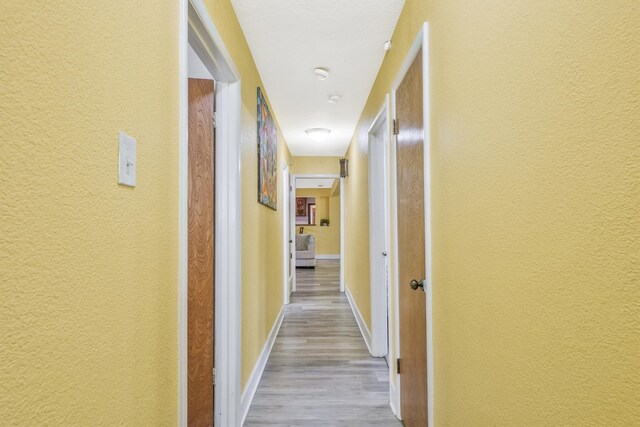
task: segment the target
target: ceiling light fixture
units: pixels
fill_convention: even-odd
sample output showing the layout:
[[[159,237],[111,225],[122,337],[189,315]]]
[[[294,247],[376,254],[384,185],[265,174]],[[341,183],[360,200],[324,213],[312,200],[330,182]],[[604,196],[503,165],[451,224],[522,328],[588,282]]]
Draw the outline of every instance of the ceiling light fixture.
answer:
[[[342,97],[339,95],[331,95],[328,97],[328,101],[331,103],[338,103],[340,102]]]
[[[327,69],[323,68],[315,68],[314,70],[314,74],[317,79],[323,81],[327,79],[329,75],[329,71]]]
[[[390,50],[392,46],[392,41],[390,40],[388,40],[384,42],[383,48],[385,52],[389,51]]]
[[[311,128],[304,131],[316,142],[321,142],[325,140],[331,132],[331,130],[324,128]]]

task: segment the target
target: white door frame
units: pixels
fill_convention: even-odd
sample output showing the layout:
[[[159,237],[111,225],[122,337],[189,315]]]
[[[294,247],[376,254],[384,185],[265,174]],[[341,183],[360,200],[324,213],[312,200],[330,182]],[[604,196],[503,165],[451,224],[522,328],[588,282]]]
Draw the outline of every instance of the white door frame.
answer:
[[[178,425],[187,426],[187,362],[188,328],[187,321],[188,299],[188,90],[188,66],[187,58],[188,46],[191,45],[215,79],[216,114],[215,187],[215,361],[216,371],[214,401],[214,424],[220,426],[238,426],[240,422],[241,316],[241,184],[240,161],[241,125],[241,84],[240,75],[202,0],[181,0],[179,20],[179,92],[180,96],[179,185],[179,257],[178,304]]]
[[[289,218],[290,212],[290,177],[288,165],[284,162],[282,162],[283,192],[283,242],[283,299],[284,305],[288,305],[290,301],[290,291],[289,287],[291,271],[290,273],[291,260],[290,258],[291,244],[288,240],[292,240],[290,234],[291,230]]]
[[[340,179],[340,292],[345,292],[344,277],[345,254],[344,249],[345,228],[344,219],[344,211],[345,207],[344,202],[344,179],[338,174],[292,174],[290,176],[292,189],[293,188],[291,208],[291,227],[293,231],[292,235],[295,239],[296,230],[295,217],[295,201],[296,179]],[[292,291],[296,291],[296,274],[294,274]],[[295,269],[296,261],[296,252],[294,249],[293,254],[293,264]]]
[[[389,166],[389,144],[391,129],[391,111],[389,107],[390,98],[388,94],[381,108],[368,131],[369,160],[369,216],[370,220],[369,229],[370,242],[374,242],[374,236],[383,237],[385,244],[382,250],[383,254],[379,253],[380,248],[374,248],[374,245],[370,244],[370,253],[371,275],[370,279],[371,299],[371,354],[375,357],[382,357],[389,354],[389,341],[388,336],[390,329],[390,322],[388,314],[390,310],[390,300],[387,290],[388,285],[389,241]],[[374,181],[373,171],[381,172],[372,165],[373,160],[379,162],[382,170],[382,189],[375,188]],[[374,264],[384,259],[384,271],[382,280],[374,274]],[[371,156],[372,150],[372,144],[382,144],[381,158],[375,158]],[[382,216],[372,215],[374,206],[378,206],[381,200],[383,207]],[[378,136],[383,135],[382,141]]]
[[[430,117],[429,42],[428,24],[426,21],[421,28],[408,53],[395,79],[392,87],[391,100],[392,117],[396,119],[396,92],[417,54],[422,48],[423,64],[423,113],[424,143],[423,156],[425,203],[424,207],[425,235],[425,270],[426,274],[425,287],[426,309],[426,338],[428,414],[428,426],[434,426],[434,379],[433,356],[432,311],[432,244],[431,221],[430,148],[431,140]],[[398,254],[397,211],[396,149],[396,145],[394,141],[391,151],[391,173],[393,177],[392,184],[396,200],[392,204],[392,216],[395,220],[396,228],[394,234],[395,238],[392,243],[394,247],[394,254]],[[397,357],[402,357],[399,353],[399,313],[398,286],[409,286],[399,282],[398,256],[395,256],[395,304],[395,325],[394,332]],[[392,395],[392,402],[397,401],[396,415],[400,418],[400,389],[398,376],[397,391],[397,400]]]

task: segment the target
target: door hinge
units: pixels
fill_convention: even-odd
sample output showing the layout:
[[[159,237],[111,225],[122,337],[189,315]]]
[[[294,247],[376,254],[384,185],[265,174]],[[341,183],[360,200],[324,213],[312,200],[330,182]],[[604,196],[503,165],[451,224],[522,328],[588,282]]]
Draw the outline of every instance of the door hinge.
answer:
[[[216,384],[216,370],[214,367],[212,370],[212,385],[215,386]]]
[[[292,186],[289,186],[289,191],[291,192],[293,190]]]
[[[398,123],[396,119],[393,119],[393,135],[397,135],[399,134]]]
[[[401,363],[399,358],[397,359],[396,360],[396,373],[399,374],[401,373]]]
[[[213,115],[213,127],[216,128],[217,126],[217,114],[214,110]]]

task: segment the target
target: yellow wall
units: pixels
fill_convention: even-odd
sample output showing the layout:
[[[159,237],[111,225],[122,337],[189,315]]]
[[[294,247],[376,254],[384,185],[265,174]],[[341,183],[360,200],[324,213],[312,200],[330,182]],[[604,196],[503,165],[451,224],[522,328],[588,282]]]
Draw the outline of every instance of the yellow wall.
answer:
[[[316,244],[316,255],[340,255],[340,197],[331,197],[331,189],[296,189],[296,197],[316,197],[316,226],[304,226],[304,233],[315,236]],[[320,220],[324,218],[329,219],[329,226],[320,226]],[[300,226],[296,225],[296,234]]]
[[[366,215],[366,133],[423,21],[430,20],[433,273],[434,392],[436,425],[640,425],[640,291],[640,195],[637,184],[640,180],[640,4],[634,0],[610,2],[556,1],[487,1],[407,0],[393,37],[393,49],[386,55],[349,150],[351,176],[347,180],[347,285],[368,281],[367,257],[356,258],[358,252],[367,253],[365,226],[357,234],[355,228]],[[369,311],[369,298],[355,298],[363,314]]]
[[[0,201],[0,420],[27,425],[147,424],[172,425],[177,421],[177,304],[179,108],[178,89],[178,4],[112,2],[84,7],[73,4],[14,3],[4,5],[0,14],[0,146]],[[256,87],[262,85],[229,1],[208,0],[211,15],[242,76],[243,114],[242,165],[243,177],[243,385],[251,372],[282,305],[282,209],[276,212],[257,203],[256,114]],[[137,138],[137,188],[117,186],[117,132],[122,129]],[[279,133],[279,162],[290,162],[286,144]]]
[[[243,105],[241,161],[242,175],[242,283],[242,388],[244,388],[280,311],[283,305],[283,255],[282,208],[283,204],[282,191],[282,162],[290,164],[290,156],[282,134],[278,130],[278,210],[275,211],[257,202],[257,101],[256,88],[260,86],[264,90],[261,80],[231,3],[227,0],[205,0],[211,16],[227,47],[242,77],[242,101]],[[271,109],[272,116],[277,121],[274,111]]]
[[[370,259],[369,248],[369,200],[368,187],[367,128],[358,136],[354,136],[346,155],[349,160],[349,176],[344,179],[345,227],[345,287],[351,293],[368,329],[371,329]],[[359,123],[359,128],[363,128],[362,123]]]
[[[291,158],[291,174],[340,174],[340,165],[339,163],[340,157],[316,156],[317,157],[311,156],[296,156]]]
[[[24,425],[171,425],[177,421],[177,374],[178,138],[178,3],[124,2],[3,2],[0,14],[0,182],[0,420],[4,423]],[[117,186],[118,130],[126,131],[137,139],[137,188]]]

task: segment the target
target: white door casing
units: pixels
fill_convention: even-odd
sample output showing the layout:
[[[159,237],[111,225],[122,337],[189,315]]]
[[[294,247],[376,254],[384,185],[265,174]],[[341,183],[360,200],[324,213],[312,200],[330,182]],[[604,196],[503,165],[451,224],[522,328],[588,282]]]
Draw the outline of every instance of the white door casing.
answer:
[[[371,337],[372,341],[371,350],[372,356],[377,357],[387,356],[389,352],[389,294],[388,290],[389,250],[389,193],[388,189],[389,177],[388,159],[389,155],[389,98],[387,95],[383,106],[370,128],[368,133],[369,193],[369,221],[371,308]]]
[[[434,366],[433,362],[434,346],[432,328],[432,306],[433,298],[432,293],[433,287],[432,272],[431,203],[430,146],[431,138],[430,119],[429,38],[429,25],[426,21],[420,29],[396,76],[392,88],[390,104],[391,110],[391,117],[395,118],[396,106],[396,92],[418,52],[422,49],[423,60],[423,113],[424,135],[424,148],[423,153],[425,202],[424,206],[425,222],[425,266],[426,276],[425,285],[426,315],[427,389],[428,425],[434,426]],[[394,340],[392,344],[396,350],[397,358],[402,356],[399,352],[399,321],[398,288],[399,284],[398,257],[394,257],[395,285],[392,291],[394,295]],[[397,195],[396,169],[395,165],[396,159],[395,141],[391,146],[391,153],[392,191]],[[400,386],[401,378],[397,376],[395,388],[398,395],[392,397],[392,403],[396,403],[396,416],[401,419],[400,406]],[[397,228],[397,200],[392,205],[391,215]],[[394,238],[392,242],[394,253],[398,253],[397,229],[394,229]]]
[[[188,235],[187,231],[188,171],[188,49],[192,47],[216,81],[215,180],[215,344],[215,362],[216,372],[214,398],[214,425],[238,426],[240,422],[241,315],[242,311],[241,299],[241,220],[242,216],[240,158],[241,130],[241,86],[240,75],[202,0],[181,0],[179,19],[179,92],[180,96],[179,187],[178,324],[178,425],[187,426],[187,367]]]
[[[295,236],[297,232],[295,222],[295,213],[296,179],[322,179],[331,178],[340,180],[340,292],[345,292],[345,271],[344,267],[345,263],[345,254],[344,250],[345,234],[344,216],[345,210],[344,179],[338,174],[290,174],[290,180],[292,189],[290,203],[291,236],[293,241],[292,255],[293,263],[292,286],[292,292],[295,292],[296,288],[295,259],[296,261],[295,240]]]
[[[283,276],[283,293],[284,291],[283,301],[286,306],[290,301],[290,295],[292,287],[292,243],[290,220],[290,176],[288,167],[284,161],[283,163],[282,183],[283,199]]]

